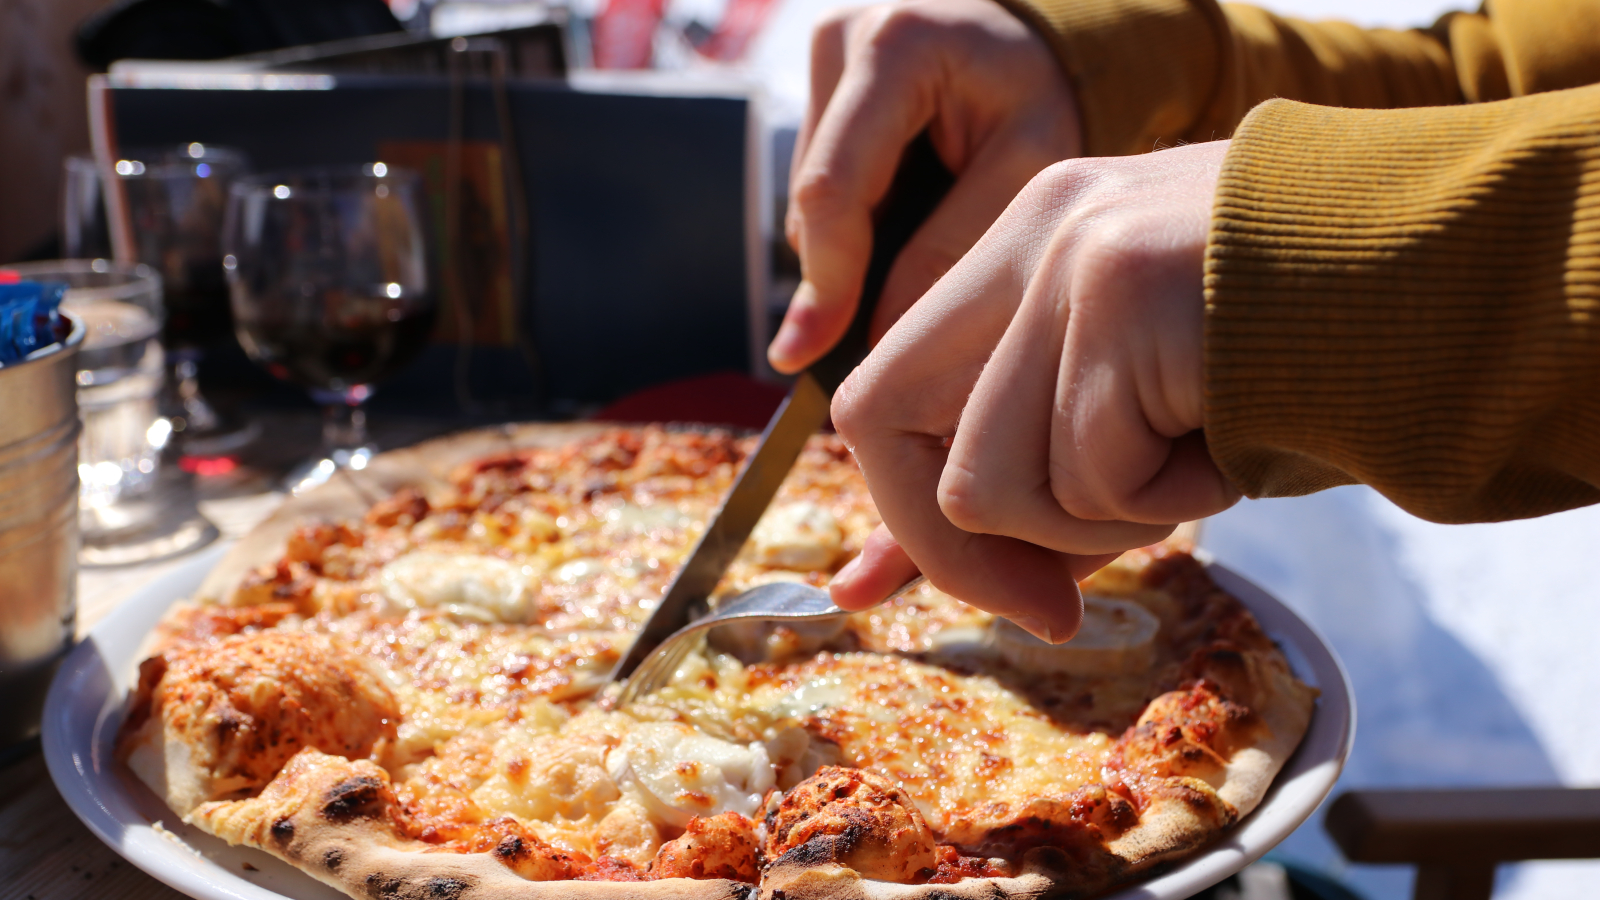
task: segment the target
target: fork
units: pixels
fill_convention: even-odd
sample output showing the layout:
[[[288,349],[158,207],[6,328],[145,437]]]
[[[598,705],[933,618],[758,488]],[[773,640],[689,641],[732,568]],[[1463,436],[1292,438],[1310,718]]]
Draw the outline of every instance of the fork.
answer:
[[[755,621],[803,621],[823,619],[849,614],[833,603],[827,591],[806,584],[791,582],[775,582],[747,590],[722,603],[716,611],[683,627],[666,638],[629,676],[616,698],[614,708],[621,709],[664,686],[670,679],[684,659],[696,646],[695,638],[714,627],[732,622]],[[926,579],[919,575],[895,591],[884,603],[899,598],[923,584]]]

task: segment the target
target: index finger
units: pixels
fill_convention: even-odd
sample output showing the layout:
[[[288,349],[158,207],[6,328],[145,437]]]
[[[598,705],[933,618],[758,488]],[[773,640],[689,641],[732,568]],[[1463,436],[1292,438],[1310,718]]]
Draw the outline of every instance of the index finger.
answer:
[[[966,399],[1020,302],[1021,286],[992,232],[901,321],[835,395],[834,422],[855,453],[886,527],[910,558],[938,589],[1002,616],[1034,619],[1051,640],[1066,640],[1076,630],[1082,610],[1075,583],[1116,555],[1083,557],[1059,553],[1009,537],[964,532],[949,522],[938,505],[938,485]],[[856,569],[893,566],[893,560],[864,558]],[[856,604],[864,600],[841,586],[841,595]],[[869,584],[887,579],[864,578]]]
[[[933,110],[924,83],[929,73],[923,55],[884,53],[871,34],[858,38],[857,32],[875,32],[871,27],[852,28],[844,71],[806,146],[791,189],[790,223],[804,279],[769,350],[769,360],[778,371],[797,372],[825,354],[843,335],[857,306],[872,247],[872,211],[887,193],[905,148],[932,118]]]

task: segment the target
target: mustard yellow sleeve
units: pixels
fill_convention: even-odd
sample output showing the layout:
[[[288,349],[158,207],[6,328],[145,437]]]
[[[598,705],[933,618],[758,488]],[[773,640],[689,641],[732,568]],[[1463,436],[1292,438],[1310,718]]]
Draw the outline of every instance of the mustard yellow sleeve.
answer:
[[[1453,13],[1428,28],[1409,30],[1364,29],[1342,22],[1311,23],[1268,13],[1256,7],[1205,0],[999,0],[1049,39],[1077,90],[1088,156],[1126,155],[1180,143],[1227,138],[1253,106],[1266,99],[1285,98],[1333,106],[1371,108],[1430,106],[1493,100],[1600,82],[1600,0],[1492,0],[1482,13]]]
[[[1277,100],[1260,105],[1239,125],[1221,172],[1206,260],[1206,435],[1213,456],[1227,476],[1249,496],[1286,496],[1354,482],[1370,484],[1416,515],[1442,522],[1488,521],[1537,515],[1600,501],[1600,84],[1492,103],[1392,111],[1345,110]]]

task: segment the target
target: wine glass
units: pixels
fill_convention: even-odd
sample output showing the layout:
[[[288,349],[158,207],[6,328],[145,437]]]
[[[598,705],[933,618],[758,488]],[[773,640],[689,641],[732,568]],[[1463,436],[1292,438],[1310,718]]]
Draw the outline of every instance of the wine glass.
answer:
[[[250,357],[277,378],[306,387],[324,411],[322,452],[290,473],[287,487],[296,494],[327,480],[341,467],[364,469],[375,449],[368,440],[362,406],[376,384],[406,364],[421,350],[433,326],[437,302],[429,271],[422,214],[423,182],[416,173],[381,164],[261,174],[240,179],[232,186],[224,230],[223,265],[229,283],[236,335]]]
[[[161,402],[184,456],[222,456],[240,449],[260,432],[257,424],[226,419],[199,393],[198,364],[206,348],[228,339],[231,331],[226,285],[220,265],[220,236],[229,185],[249,168],[245,156],[237,150],[190,142],[176,147],[123,150],[111,166],[116,176],[114,183],[104,185],[92,156],[72,156],[65,161],[63,200],[63,233],[69,258],[110,257],[115,249],[161,274],[166,314],[162,337],[168,368],[168,392]],[[106,217],[106,209],[122,209],[121,224]],[[127,246],[115,247],[117,231],[121,230]],[[108,187],[117,197],[105,197]]]

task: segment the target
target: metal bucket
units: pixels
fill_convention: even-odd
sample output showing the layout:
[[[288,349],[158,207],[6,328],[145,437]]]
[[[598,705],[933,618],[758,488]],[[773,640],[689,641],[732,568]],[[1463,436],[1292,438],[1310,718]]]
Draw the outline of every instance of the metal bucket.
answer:
[[[76,400],[76,356],[86,334],[82,323],[74,320],[71,334],[57,349],[26,361],[0,367],[0,749],[37,734],[46,690],[59,661],[72,644],[75,620],[78,537],[78,497],[77,448],[80,424]]]

